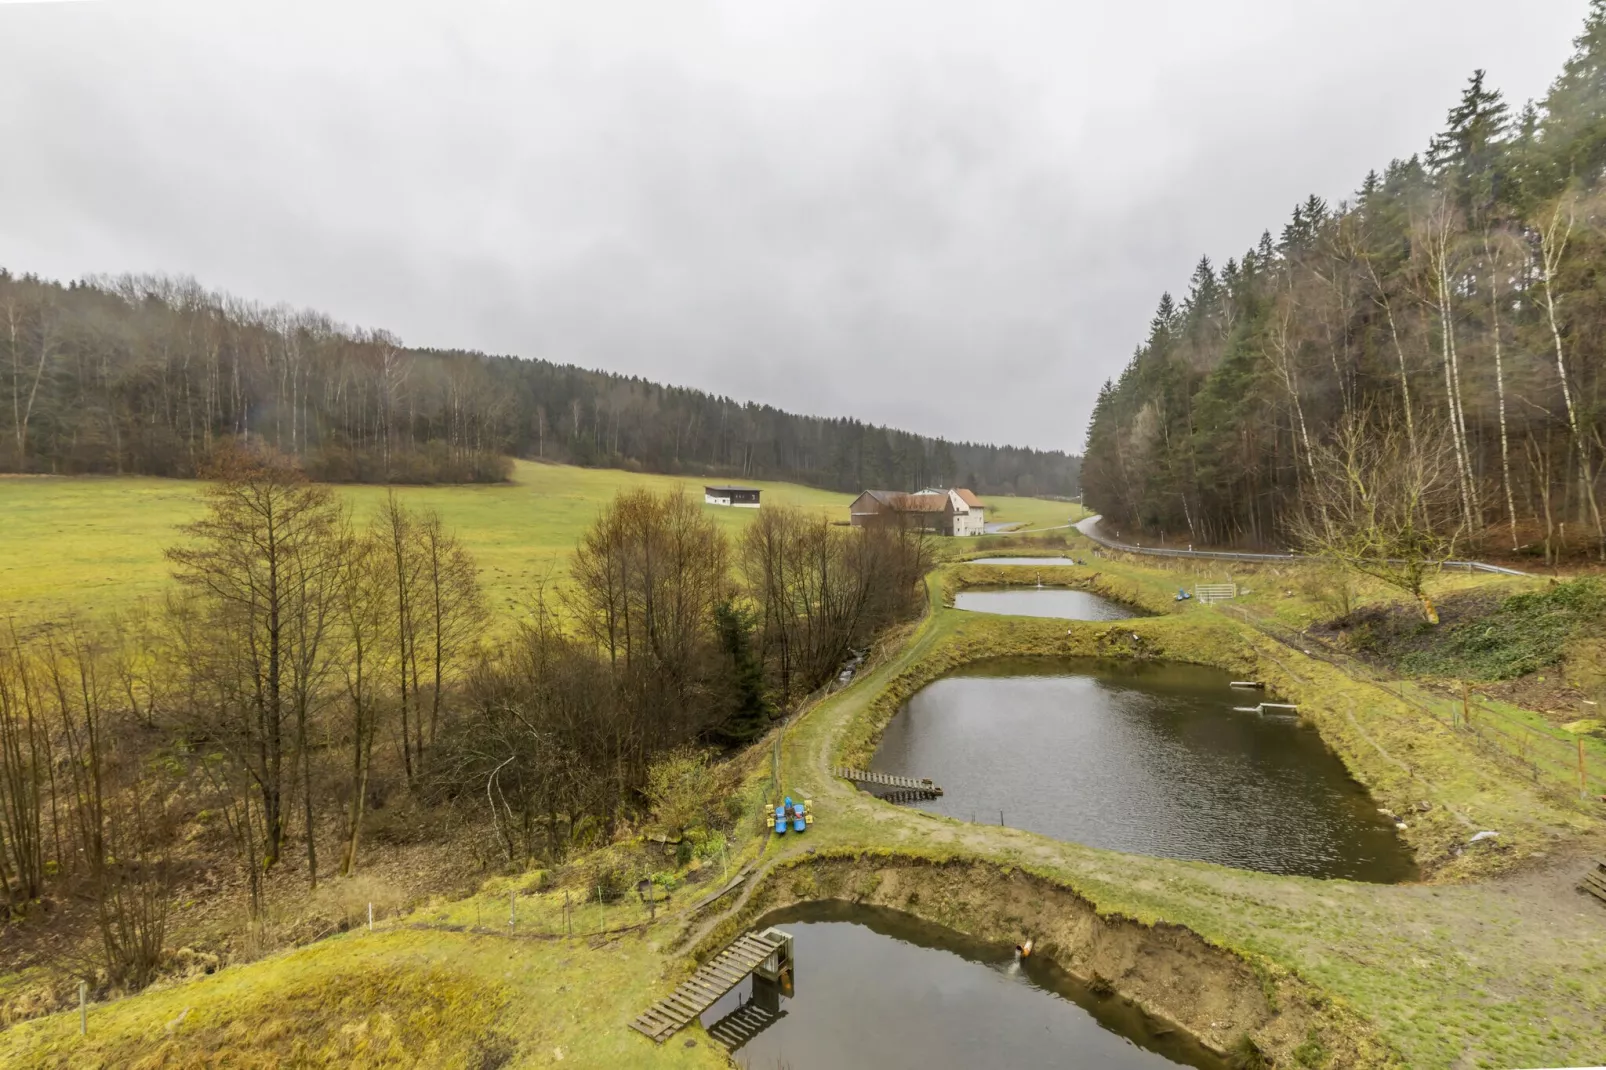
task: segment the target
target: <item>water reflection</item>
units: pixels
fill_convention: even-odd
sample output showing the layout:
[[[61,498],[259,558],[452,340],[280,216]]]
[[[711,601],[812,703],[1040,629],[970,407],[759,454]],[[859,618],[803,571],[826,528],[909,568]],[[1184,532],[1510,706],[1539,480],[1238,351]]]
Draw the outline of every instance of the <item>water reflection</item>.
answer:
[[[994,614],[1042,617],[1088,621],[1105,621],[1131,618],[1145,615],[1141,611],[1081,590],[1044,587],[998,587],[994,588],[970,588],[956,592],[955,609]]]
[[[1234,706],[1261,701],[1229,688],[1227,674],[1195,666],[1082,659],[1015,659],[973,665],[922,690],[889,723],[872,769],[935,779],[947,794],[918,806],[963,819],[1003,823],[1074,842],[1136,853],[1201,860],[1269,872],[1387,882],[1415,879],[1415,866],[1389,821],[1314,731],[1289,718],[1234,712]]]
[[[842,903],[825,903],[793,908],[763,918],[758,927],[777,925],[793,935],[798,970],[793,997],[781,1001],[781,1013],[733,1052],[737,1065],[754,1070],[920,1067],[924,1070],[969,1070],[986,1067],[1053,1067],[1140,1070],[1185,1066],[1215,1070],[1221,1064],[1188,1038],[1151,1019],[1118,997],[1099,997],[1043,957],[1017,962],[1011,947],[986,943],[897,912]],[[710,1026],[748,997],[746,984],[703,1017]]]

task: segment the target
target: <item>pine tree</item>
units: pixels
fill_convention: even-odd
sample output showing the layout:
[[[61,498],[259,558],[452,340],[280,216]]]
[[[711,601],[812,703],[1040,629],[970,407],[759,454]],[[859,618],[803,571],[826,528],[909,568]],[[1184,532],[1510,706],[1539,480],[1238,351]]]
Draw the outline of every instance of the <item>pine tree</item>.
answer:
[[[1504,143],[1510,122],[1509,111],[1500,91],[1485,88],[1486,71],[1479,69],[1473,73],[1458,103],[1448,112],[1446,129],[1432,139],[1427,156],[1427,167],[1432,174],[1445,180],[1456,204],[1471,215],[1484,215],[1501,195],[1500,173]]]
[[[1592,185],[1606,170],[1606,0],[1591,0],[1583,31],[1574,41],[1574,51],[1544,101],[1544,118],[1541,124],[1542,141],[1556,150],[1555,168],[1562,182],[1571,179]]]
[[[715,607],[715,621],[721,647],[729,661],[731,696],[731,711],[715,732],[719,740],[728,745],[739,746],[750,742],[767,731],[772,715],[772,709],[764,690],[762,662],[753,654],[750,638],[753,622],[747,614],[727,599]]]

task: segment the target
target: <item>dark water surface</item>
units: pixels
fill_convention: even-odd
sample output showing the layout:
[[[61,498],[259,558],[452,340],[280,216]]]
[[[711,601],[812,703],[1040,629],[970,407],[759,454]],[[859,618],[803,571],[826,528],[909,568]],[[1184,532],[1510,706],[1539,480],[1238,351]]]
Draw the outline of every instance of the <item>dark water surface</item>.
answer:
[[[1050,587],[998,587],[994,588],[968,588],[955,593],[955,609],[995,614],[1042,617],[1088,621],[1106,621],[1145,616],[1144,612],[1085,591]]]
[[[779,1002],[784,1015],[733,1052],[737,1065],[752,1070],[903,1070],[963,1070],[1054,1067],[1075,1070],[1153,1070],[1180,1065],[1215,1070],[1222,1065],[1193,1042],[1159,1025],[1118,997],[1100,997],[1041,957],[1017,963],[1012,947],[989,944],[897,912],[830,902],[789,909],[763,918],[759,927],[774,925],[793,935],[796,965],[793,997]],[[702,1018],[709,1027],[746,997],[752,982],[746,982]]]
[[[1392,825],[1314,732],[1292,718],[1233,711],[1262,701],[1262,692],[1233,690],[1225,673],[1195,666],[1082,659],[1007,659],[972,665],[921,690],[889,723],[871,769],[934,779],[947,793],[919,807],[962,819],[1004,823],[1072,842],[1134,853],[1207,861],[1269,872],[1387,883],[1416,879],[1415,865]]]

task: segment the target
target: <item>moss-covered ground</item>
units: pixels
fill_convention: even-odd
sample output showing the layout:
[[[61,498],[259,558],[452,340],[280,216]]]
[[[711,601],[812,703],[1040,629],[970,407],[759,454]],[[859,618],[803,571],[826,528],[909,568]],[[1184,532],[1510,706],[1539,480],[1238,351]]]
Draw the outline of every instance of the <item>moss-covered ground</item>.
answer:
[[[1408,685],[1360,673],[1276,637],[1322,612],[1295,591],[1295,572],[1241,571],[1234,577],[1250,591],[1234,607],[1172,602],[1177,585],[1198,579],[1188,571],[1102,557],[1056,572],[1055,583],[1077,584],[1150,609],[1154,616],[1115,623],[1073,623],[961,613],[945,606],[956,584],[1010,581],[996,566],[950,565],[932,576],[925,619],[883,643],[858,681],[806,709],[781,735],[782,784],[791,794],[812,797],[818,820],[805,837],[767,838],[753,815],[721,864],[746,878],[709,903],[716,881],[682,888],[648,920],[640,903],[616,907],[613,935],[590,938],[537,937],[562,925],[562,896],[584,891],[584,864],[570,877],[500,879],[471,899],[435,904],[384,933],[356,933],[92,1011],[90,1039],[78,1040],[75,1013],[28,1023],[0,1035],[0,1063],[11,1065],[195,1065],[208,1045],[227,1044],[238,1060],[215,1065],[323,1065],[296,1053],[333,1053],[357,1065],[464,1065],[505,1043],[509,1066],[571,1065],[605,1067],[723,1065],[723,1056],[696,1027],[658,1047],[628,1028],[628,1021],[742,924],[775,886],[824,858],[965,864],[986,890],[1011,872],[1068,892],[1105,918],[1181,927],[1245,964],[1271,996],[1295,984],[1308,1005],[1350,1024],[1351,1042],[1309,1062],[1272,1023],[1258,1026],[1257,1042],[1280,1065],[1490,1067],[1597,1064],[1606,1046],[1606,910],[1574,889],[1587,857],[1604,852],[1601,807],[1520,775],[1412,700]],[[966,823],[881,803],[830,775],[831,766],[870,754],[880,728],[908,695],[957,664],[1005,654],[1084,654],[1172,659],[1217,665],[1267,682],[1300,709],[1378,802],[1407,818],[1405,835],[1427,875],[1421,883],[1385,886],[1278,876],[1093,849],[1009,828]],[[507,911],[511,884],[528,894],[515,935],[468,931]],[[1237,1025],[1204,1021],[1196,1031],[1212,1047],[1231,1047]],[[767,778],[769,742],[748,755],[749,787]],[[983,924],[955,910],[941,920],[966,931]],[[876,890],[820,886],[818,895],[870,896]],[[299,994],[316,982],[330,997],[309,1007]],[[436,978],[427,997],[403,973]],[[1481,829],[1500,833],[1493,841],[1467,843]]]

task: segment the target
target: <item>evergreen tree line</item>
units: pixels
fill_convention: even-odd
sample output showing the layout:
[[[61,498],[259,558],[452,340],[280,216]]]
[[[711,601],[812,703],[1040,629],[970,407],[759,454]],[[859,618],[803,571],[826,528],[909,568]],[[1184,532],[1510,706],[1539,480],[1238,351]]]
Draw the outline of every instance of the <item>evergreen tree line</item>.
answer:
[[[923,605],[924,535],[913,530],[848,528],[788,507],[767,509],[732,541],[691,496],[622,492],[579,542],[568,581],[533,591],[522,624],[493,633],[473,558],[436,514],[411,511],[393,493],[368,524],[358,525],[335,493],[272,448],[222,447],[206,471],[205,512],[166,553],[176,581],[160,603],[108,621],[14,622],[0,634],[0,886],[13,919],[65,903],[87,904],[99,949],[68,965],[110,989],[139,989],[165,970],[169,910],[179,892],[232,856],[250,925],[236,956],[271,946],[270,874],[293,872],[310,884],[359,872],[377,817],[418,829],[465,820],[486,833],[475,838],[483,866],[560,862],[572,849],[609,843],[619,822],[634,824],[671,795],[729,819],[728,793],[678,783],[706,780],[713,752],[757,739],[780,713],[833,678],[847,657]]]
[[[193,476],[219,439],[260,442],[297,457],[321,481],[468,482],[506,479],[509,456],[697,476],[794,481],[844,491],[965,484],[983,494],[1065,495],[1076,494],[1078,459],[1060,452],[945,441],[844,419],[799,416],[771,407],[552,362],[455,351],[409,349],[388,332],[353,330],[315,312],[268,308],[206,290],[192,280],[130,276],[61,284],[0,270],[0,368],[6,396],[0,406],[0,471]]]
[[[1477,70],[1426,152],[1368,174],[1354,198],[1331,206],[1314,195],[1297,207],[1277,238],[1265,232],[1256,246],[1219,268],[1201,258],[1182,301],[1164,294],[1147,336],[1118,379],[1102,388],[1091,420],[1083,476],[1088,503],[1120,527],[1197,543],[1286,546],[1302,501],[1318,480],[1321,455],[1358,427],[1398,427],[1408,456],[1445,455],[1452,470],[1453,504],[1434,521],[1480,549],[1544,554],[1606,550],[1601,504],[1606,448],[1606,290],[1600,283],[1606,237],[1606,0],[1591,0],[1585,28],[1546,97],[1514,111]]]

